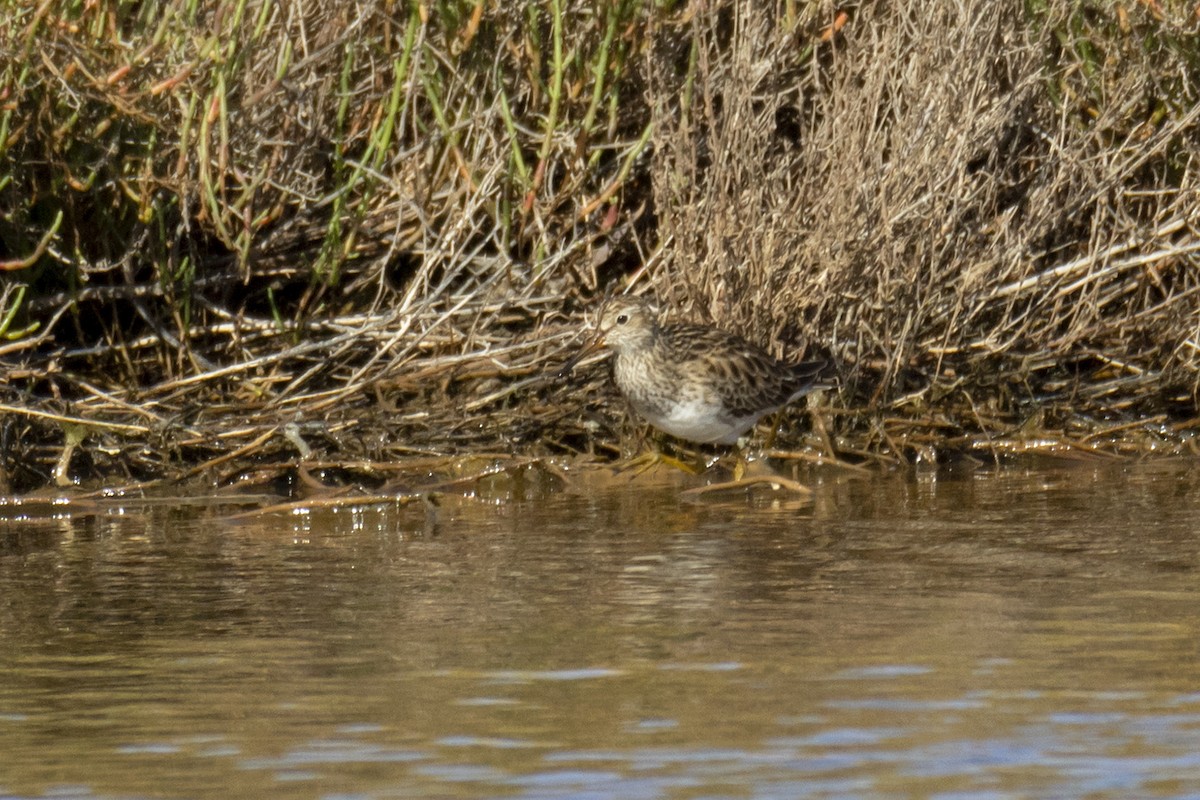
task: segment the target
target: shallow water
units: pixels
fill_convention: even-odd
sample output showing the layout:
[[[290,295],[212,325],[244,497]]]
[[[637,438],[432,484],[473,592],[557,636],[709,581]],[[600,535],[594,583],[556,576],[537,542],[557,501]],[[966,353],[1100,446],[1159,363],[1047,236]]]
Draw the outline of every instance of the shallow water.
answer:
[[[0,796],[39,797],[638,798],[1047,797],[1179,797],[1200,795],[1200,475],[1195,462],[1145,466],[820,480],[811,507],[742,500],[686,502],[674,487],[577,490],[521,501],[447,500],[433,521],[418,507],[233,517],[241,509],[107,503],[91,513],[0,522]]]

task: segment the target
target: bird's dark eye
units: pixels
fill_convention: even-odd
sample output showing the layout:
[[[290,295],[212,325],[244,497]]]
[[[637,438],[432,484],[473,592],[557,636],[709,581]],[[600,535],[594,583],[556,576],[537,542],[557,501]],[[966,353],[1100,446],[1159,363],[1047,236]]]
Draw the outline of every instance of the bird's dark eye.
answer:
[[[617,325],[623,325],[627,323],[629,319],[629,315],[624,313],[617,316],[616,321]]]

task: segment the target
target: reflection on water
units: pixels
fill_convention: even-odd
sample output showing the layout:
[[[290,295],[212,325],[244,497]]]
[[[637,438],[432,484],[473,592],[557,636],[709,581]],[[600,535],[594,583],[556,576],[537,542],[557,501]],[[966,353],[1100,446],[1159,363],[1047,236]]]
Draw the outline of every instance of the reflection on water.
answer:
[[[930,477],[826,478],[806,509],[761,502],[682,502],[674,488],[575,490],[524,502],[446,501],[434,526],[414,507],[234,518],[239,509],[108,505],[82,516],[0,521],[0,795],[92,797],[516,797],[520,798],[1173,797],[1200,794],[1200,470],[1179,462],[1152,466]]]

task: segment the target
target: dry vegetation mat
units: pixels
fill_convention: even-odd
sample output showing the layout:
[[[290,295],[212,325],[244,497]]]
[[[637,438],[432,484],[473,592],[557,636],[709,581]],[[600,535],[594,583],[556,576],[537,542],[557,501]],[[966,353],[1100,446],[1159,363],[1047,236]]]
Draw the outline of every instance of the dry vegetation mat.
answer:
[[[7,491],[101,479],[232,479],[253,464],[370,462],[471,453],[618,455],[638,432],[597,367],[567,382],[552,379],[605,291],[651,292],[675,314],[734,328],[785,356],[832,358],[841,381],[807,414],[800,408],[780,422],[776,448],[849,459],[921,459],[1057,448],[1093,455],[1192,452],[1200,377],[1200,47],[1196,4],[1162,0],[927,3],[909,0],[840,4],[796,0],[689,3],[456,0],[165,0],[159,3],[0,0],[0,487]]]

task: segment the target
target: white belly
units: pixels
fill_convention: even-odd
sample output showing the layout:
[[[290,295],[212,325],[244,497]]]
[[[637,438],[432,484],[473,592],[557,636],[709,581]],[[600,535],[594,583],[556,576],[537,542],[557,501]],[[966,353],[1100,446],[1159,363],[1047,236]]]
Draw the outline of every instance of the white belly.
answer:
[[[642,407],[635,403],[635,411],[658,429],[677,437],[699,443],[736,444],[738,438],[751,428],[757,420],[756,416],[746,418],[732,419],[721,413],[722,409],[699,401],[677,403],[665,410]]]

